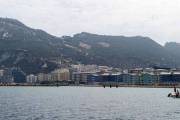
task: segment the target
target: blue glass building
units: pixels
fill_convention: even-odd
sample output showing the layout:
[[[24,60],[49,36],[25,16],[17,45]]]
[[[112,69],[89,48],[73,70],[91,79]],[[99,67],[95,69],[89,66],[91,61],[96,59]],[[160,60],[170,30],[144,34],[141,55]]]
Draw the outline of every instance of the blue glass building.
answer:
[[[15,83],[26,83],[26,74],[18,68],[13,68],[12,73],[14,80]]]
[[[105,82],[110,82],[110,77],[108,72],[108,74],[106,73],[101,75],[102,77],[102,81]]]
[[[168,83],[172,81],[171,78],[172,77],[171,73],[162,73],[159,75],[159,79],[160,83]]]
[[[2,77],[0,77],[0,82],[5,83],[9,83],[13,82],[12,73],[12,69],[10,68],[6,68],[5,67],[4,72]]]
[[[172,73],[171,81],[177,83],[179,83],[180,81],[180,73],[174,73],[173,75]]]
[[[97,75],[99,74],[94,74],[88,75],[88,83],[99,82],[123,82],[123,74],[114,74],[104,73],[106,74]]]
[[[95,74],[91,74],[87,76],[88,82],[88,83],[92,83],[91,84],[95,82],[102,82],[102,78],[101,75]]]

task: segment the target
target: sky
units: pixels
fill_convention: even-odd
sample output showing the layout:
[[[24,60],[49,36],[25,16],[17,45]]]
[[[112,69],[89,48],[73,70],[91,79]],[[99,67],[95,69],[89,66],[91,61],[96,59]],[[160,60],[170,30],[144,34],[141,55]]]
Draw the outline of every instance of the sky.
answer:
[[[29,27],[37,29],[41,29],[55,36],[60,37],[64,35],[68,35],[72,36],[77,33],[86,32],[104,35],[133,36],[142,36],[149,37],[154,40],[159,44],[163,45],[167,42],[180,42],[180,0],[0,0],[0,17],[4,17],[17,19],[22,22]]]

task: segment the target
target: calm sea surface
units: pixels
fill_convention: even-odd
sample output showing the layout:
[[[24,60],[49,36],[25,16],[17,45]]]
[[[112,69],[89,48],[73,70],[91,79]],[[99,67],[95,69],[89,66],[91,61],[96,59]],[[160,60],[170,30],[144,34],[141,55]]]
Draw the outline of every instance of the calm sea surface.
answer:
[[[0,120],[78,120],[99,119],[106,120],[110,119],[115,120],[147,120],[156,120],[164,120],[168,119],[173,120],[173,119],[180,120],[180,99],[170,98],[166,95],[174,90],[171,88],[114,88],[92,87],[0,87]]]

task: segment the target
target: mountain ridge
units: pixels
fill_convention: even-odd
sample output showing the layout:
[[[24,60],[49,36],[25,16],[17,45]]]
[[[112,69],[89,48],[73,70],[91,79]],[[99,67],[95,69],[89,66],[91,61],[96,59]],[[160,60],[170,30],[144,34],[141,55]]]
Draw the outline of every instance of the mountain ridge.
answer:
[[[180,43],[176,42],[165,42],[167,43],[163,46],[170,51],[178,56],[180,56]]]
[[[101,35],[84,32],[79,33],[72,36],[65,36],[59,37],[53,36],[49,34],[42,30],[30,28],[25,25],[18,20],[5,18],[0,18],[0,67],[11,67],[16,66],[21,68],[28,74],[33,73],[35,74],[41,72],[47,73],[58,67],[67,67],[78,62],[85,64],[91,64],[106,65],[116,67],[124,68],[147,67],[152,66],[175,67],[180,67],[179,61],[180,57],[178,55],[168,48],[159,44],[150,38],[149,37],[137,36],[129,37],[123,36]],[[43,64],[47,64],[48,68],[42,68]]]

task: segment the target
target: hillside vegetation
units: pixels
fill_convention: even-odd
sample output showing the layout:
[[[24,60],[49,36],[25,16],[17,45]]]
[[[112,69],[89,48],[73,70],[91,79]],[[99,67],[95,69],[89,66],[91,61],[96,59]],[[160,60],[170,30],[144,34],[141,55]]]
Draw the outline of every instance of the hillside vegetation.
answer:
[[[151,39],[147,37],[135,36],[133,37],[117,36],[97,35],[84,32],[74,35],[73,37],[69,36],[56,37],[49,34],[43,31],[30,28],[25,25],[17,20],[13,19],[4,18],[0,18],[0,64],[1,68],[6,67],[12,67],[14,66],[19,67],[28,74],[33,73],[37,73],[42,72],[47,73],[58,67],[67,67],[71,64],[75,63],[80,62],[84,64],[91,64],[106,65],[116,67],[124,68],[147,67],[152,66],[175,67],[180,67],[179,60],[180,57],[177,51],[172,48],[179,49],[180,48],[177,44],[175,47],[169,47],[169,43],[164,47],[160,45]]]

